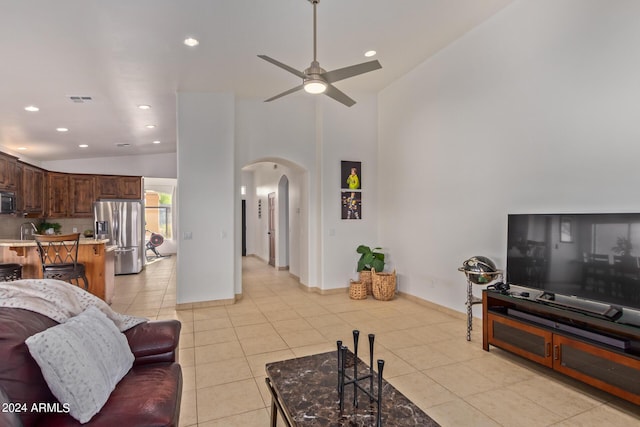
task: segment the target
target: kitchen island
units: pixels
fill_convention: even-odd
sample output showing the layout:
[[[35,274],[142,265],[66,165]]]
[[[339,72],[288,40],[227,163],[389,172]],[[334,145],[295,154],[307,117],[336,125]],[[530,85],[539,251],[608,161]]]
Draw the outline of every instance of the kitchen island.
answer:
[[[110,304],[113,296],[114,287],[115,247],[107,245],[109,239],[97,239],[81,238],[78,253],[78,262],[84,264],[89,285],[88,291]],[[41,263],[35,240],[24,240],[0,239],[0,263],[16,263],[22,265],[22,279],[42,278]]]

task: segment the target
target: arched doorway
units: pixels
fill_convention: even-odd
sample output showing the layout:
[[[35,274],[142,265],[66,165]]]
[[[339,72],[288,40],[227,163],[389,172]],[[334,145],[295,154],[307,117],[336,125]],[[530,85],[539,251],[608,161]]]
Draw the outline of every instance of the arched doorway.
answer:
[[[269,263],[269,194],[274,194],[275,254],[274,268],[281,270],[289,270],[290,274],[296,277],[303,283],[307,283],[309,275],[309,205],[308,173],[304,168],[288,160],[279,158],[259,159],[241,168],[241,179],[240,186],[246,189],[242,198],[246,208],[246,240],[247,256],[254,256]],[[238,223],[242,218],[238,217]]]

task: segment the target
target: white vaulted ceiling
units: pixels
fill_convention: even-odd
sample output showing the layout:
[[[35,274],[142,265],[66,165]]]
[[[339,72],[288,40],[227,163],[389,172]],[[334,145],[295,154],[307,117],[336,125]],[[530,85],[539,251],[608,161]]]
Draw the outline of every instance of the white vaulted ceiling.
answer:
[[[197,92],[234,92],[238,97],[264,99],[300,84],[299,78],[258,58],[257,54],[265,54],[300,70],[308,67],[312,59],[312,5],[305,0],[0,0],[0,150],[16,153],[38,161],[175,152],[176,146],[175,94],[180,91]],[[375,49],[383,69],[336,83],[337,87],[357,100],[357,92],[377,92],[509,4],[512,0],[321,0],[318,6],[318,59],[324,69],[329,70],[368,61],[363,52]],[[190,35],[200,41],[199,47],[189,48],[182,43]],[[91,97],[84,102],[72,102],[71,96]],[[32,114],[23,109],[30,104],[41,110]],[[152,106],[149,110],[138,109],[143,104]],[[68,128],[69,132],[57,132],[58,127]],[[301,92],[291,96],[313,96]],[[87,148],[79,149],[78,144],[88,144]],[[272,102],[288,102],[283,98]]]

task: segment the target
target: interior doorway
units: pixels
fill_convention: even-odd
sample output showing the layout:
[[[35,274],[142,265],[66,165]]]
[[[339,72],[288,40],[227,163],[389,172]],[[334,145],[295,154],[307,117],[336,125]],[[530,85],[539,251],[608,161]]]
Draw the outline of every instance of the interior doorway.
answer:
[[[275,242],[276,233],[275,226],[275,207],[276,193],[274,192],[268,194],[268,237],[269,259],[268,264],[275,267],[275,257],[276,259]]]
[[[289,181],[286,175],[282,175],[278,184],[278,197],[277,201],[278,207],[278,214],[277,227],[279,231],[277,235],[276,249],[278,254],[278,270],[289,270],[289,262],[290,240],[289,231],[290,227],[289,222]]]
[[[247,255],[247,227],[246,204],[246,200],[242,199],[242,213],[241,222],[242,232],[241,230],[242,236],[241,235],[242,240],[242,255],[243,257]]]

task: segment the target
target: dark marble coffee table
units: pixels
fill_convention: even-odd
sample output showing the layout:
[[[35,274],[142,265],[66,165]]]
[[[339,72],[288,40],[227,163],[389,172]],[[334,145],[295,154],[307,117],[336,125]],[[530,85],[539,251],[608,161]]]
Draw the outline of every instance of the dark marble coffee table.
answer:
[[[338,378],[337,367],[337,351],[333,351],[304,357],[266,364],[266,381],[272,395],[271,426],[275,427],[277,423],[277,414],[279,410],[283,419],[289,426],[375,426],[377,403],[369,403],[369,398],[362,392],[358,393],[359,407],[355,409],[352,404],[353,396],[353,387],[346,387],[344,412],[340,415],[337,387]],[[383,379],[382,397],[382,426],[415,426],[426,427],[439,425],[406,397]],[[346,361],[346,366],[353,368],[353,354],[349,352]],[[362,367],[362,375],[368,374],[368,364],[359,361],[358,365]]]

